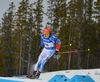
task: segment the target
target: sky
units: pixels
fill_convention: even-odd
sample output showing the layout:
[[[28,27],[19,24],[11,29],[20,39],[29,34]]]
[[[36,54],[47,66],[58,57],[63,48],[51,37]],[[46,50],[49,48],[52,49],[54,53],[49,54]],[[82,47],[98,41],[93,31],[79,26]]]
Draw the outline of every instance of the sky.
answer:
[[[19,2],[21,2],[21,0],[0,0],[0,22],[2,17],[3,19],[3,14],[6,12],[9,7],[9,4],[11,4],[11,2],[14,2],[15,7],[17,8],[19,6]],[[29,0],[31,1],[33,0]]]
[[[0,82],[51,82],[54,80],[50,81],[53,77],[55,81],[56,80],[56,81],[53,82],[57,82],[59,81],[62,82],[65,82],[66,77],[67,78],[67,82],[73,82],[73,81],[70,80],[73,80],[73,77],[74,79],[76,75],[80,76],[81,78],[80,80],[79,78],[80,82],[99,82],[100,82],[100,69],[82,69],[78,70],[65,70],[57,71],[49,72],[41,73],[40,77],[38,78],[40,79],[24,79],[16,77],[1,77],[0,76]],[[63,78],[64,81],[60,81],[61,79],[61,78],[57,81],[57,78],[54,77],[58,75],[59,75],[65,77],[65,79]],[[74,80],[74,82],[78,82],[79,82],[79,81],[75,79]],[[90,81],[89,78],[90,77],[93,81]],[[3,81],[1,81],[1,80],[5,80]]]
[[[1,18],[3,18],[3,14],[6,12],[9,7],[9,4],[11,4],[11,2],[15,2],[14,3],[16,9],[16,11],[19,5],[19,2],[23,1],[21,0],[0,0],[0,21],[1,23]],[[46,3],[47,5],[47,0],[43,0],[44,11],[46,11],[47,7],[47,6]],[[46,16],[42,16],[45,18],[43,20],[45,21],[49,21],[48,20]],[[29,0],[30,3],[34,3],[32,2],[36,1],[38,0]],[[47,22],[42,23],[45,24]],[[93,0],[96,1],[98,0]]]
[[[15,2],[14,3],[16,10],[17,10],[20,5],[19,3],[23,0],[0,0],[0,23],[2,21],[1,18],[3,18],[3,14],[6,12],[9,7],[9,4],[11,4],[11,2]],[[47,5],[46,6],[47,0],[43,0],[44,11],[46,11]],[[32,3],[38,1],[36,0],[29,0],[29,3]],[[43,16],[43,19],[45,22],[47,18],[45,17],[47,16]],[[42,23],[45,24],[45,23],[46,22]]]

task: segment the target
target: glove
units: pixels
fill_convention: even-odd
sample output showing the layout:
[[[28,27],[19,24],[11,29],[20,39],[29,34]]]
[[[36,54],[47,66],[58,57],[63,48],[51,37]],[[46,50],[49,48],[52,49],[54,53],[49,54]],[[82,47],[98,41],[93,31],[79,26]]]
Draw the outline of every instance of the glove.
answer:
[[[58,55],[58,51],[56,49],[55,54],[56,55]]]
[[[41,45],[40,49],[40,53],[42,51],[43,47]]]

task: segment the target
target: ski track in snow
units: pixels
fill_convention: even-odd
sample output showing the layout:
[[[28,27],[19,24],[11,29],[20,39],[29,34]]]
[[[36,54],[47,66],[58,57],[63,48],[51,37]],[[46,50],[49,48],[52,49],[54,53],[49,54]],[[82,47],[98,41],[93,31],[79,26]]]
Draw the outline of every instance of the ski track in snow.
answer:
[[[64,75],[68,78],[70,79],[76,75],[87,75],[91,77],[95,82],[100,82],[100,69],[83,69],[79,70],[65,70],[59,71],[49,72],[41,73],[40,78],[39,76],[39,80],[37,79],[24,79],[13,77],[0,77],[0,79],[14,80],[16,81],[29,82],[47,82],[53,77],[56,75]],[[0,82],[1,82],[1,81],[0,80]]]

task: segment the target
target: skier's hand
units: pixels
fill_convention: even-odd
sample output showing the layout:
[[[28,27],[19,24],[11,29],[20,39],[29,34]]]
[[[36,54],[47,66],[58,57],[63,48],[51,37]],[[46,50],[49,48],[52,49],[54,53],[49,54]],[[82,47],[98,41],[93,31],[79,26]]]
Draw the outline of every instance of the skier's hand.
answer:
[[[42,51],[43,47],[41,45],[40,49],[40,53]]]
[[[56,55],[58,55],[58,51],[56,49],[55,54]]]

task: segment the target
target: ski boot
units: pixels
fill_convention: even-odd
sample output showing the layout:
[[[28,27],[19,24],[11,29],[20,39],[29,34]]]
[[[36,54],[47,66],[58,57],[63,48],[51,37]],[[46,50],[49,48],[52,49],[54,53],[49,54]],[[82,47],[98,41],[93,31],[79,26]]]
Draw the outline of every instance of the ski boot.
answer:
[[[34,77],[37,71],[35,71],[34,70],[33,75],[27,76],[27,78],[31,78]]]
[[[31,77],[31,79],[38,79],[40,75],[41,72],[38,72],[37,74]]]

